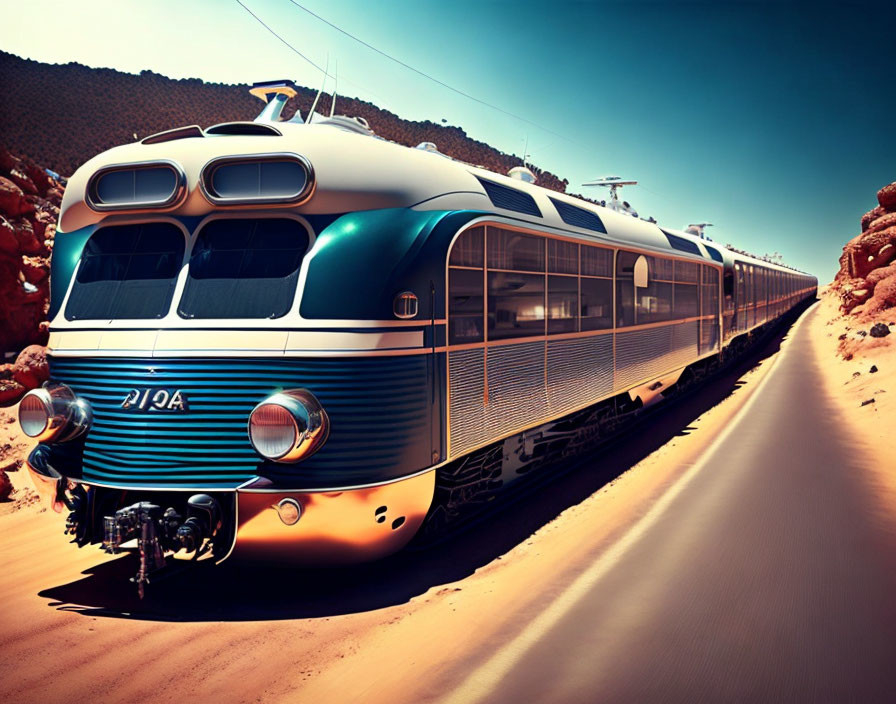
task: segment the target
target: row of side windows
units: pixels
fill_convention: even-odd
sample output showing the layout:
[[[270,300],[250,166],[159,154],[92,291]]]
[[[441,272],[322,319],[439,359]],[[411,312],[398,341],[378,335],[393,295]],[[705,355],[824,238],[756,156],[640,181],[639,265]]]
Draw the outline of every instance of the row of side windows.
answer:
[[[449,258],[449,344],[479,343],[483,341],[611,329],[614,324],[614,250],[548,238],[490,225],[472,228],[461,234],[455,242]],[[718,314],[718,270],[695,263],[620,251],[616,259],[616,326],[623,327]],[[646,279],[634,274],[639,266],[646,268]]]

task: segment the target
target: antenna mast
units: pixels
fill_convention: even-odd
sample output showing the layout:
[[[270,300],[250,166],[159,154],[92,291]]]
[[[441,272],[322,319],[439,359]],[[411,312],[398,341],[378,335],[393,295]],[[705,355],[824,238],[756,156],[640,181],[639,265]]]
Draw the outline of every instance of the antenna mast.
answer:
[[[321,88],[318,91],[308,115],[308,124],[312,123],[315,110],[322,92],[325,86],[326,81],[328,77],[329,57],[329,53],[327,56],[327,61],[325,65],[324,76]]]
[[[610,196],[606,206],[616,211],[628,214],[634,214],[634,211],[624,203],[619,203],[618,189],[627,185],[637,185],[638,182],[634,180],[624,180],[617,176],[607,176],[581,185],[585,187],[596,186],[609,188],[610,192]]]
[[[705,234],[705,228],[713,226],[713,223],[704,222],[703,223],[689,224],[685,229],[685,231],[702,239],[709,239]]]
[[[338,85],[338,58],[335,62],[334,73],[334,90],[331,103],[330,117],[333,117],[335,113],[335,109],[337,93]]]

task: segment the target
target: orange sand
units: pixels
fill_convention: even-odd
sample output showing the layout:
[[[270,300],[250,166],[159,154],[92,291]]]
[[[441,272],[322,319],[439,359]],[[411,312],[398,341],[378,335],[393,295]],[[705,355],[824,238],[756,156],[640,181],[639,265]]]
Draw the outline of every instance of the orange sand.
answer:
[[[635,451],[630,446],[607,450],[590,463],[454,541],[423,554],[406,555],[382,567],[351,570],[335,575],[314,572],[227,570],[195,587],[206,591],[181,609],[177,601],[137,603],[125,578],[91,577],[87,570],[114,568],[117,561],[94,548],[75,549],[61,533],[61,520],[33,504],[24,470],[11,474],[16,490],[13,502],[0,506],[0,681],[0,700],[17,702],[71,700],[118,701],[144,699],[181,702],[188,696],[237,702],[274,701],[317,701],[416,702],[435,698],[458,683],[471,665],[517,634],[545,603],[626,531],[699,456],[749,398],[774,361],[772,356],[744,376],[735,391],[720,403],[707,392],[674,413],[659,417],[641,436],[645,447],[675,436],[652,453]],[[891,348],[875,350],[874,360],[858,356],[850,364],[829,360],[825,367],[833,389],[843,376],[845,407],[869,428],[869,443],[879,437],[893,408],[895,358]],[[26,449],[8,410],[0,410],[0,447],[9,440],[20,453]],[[835,328],[815,315],[819,356],[825,358]],[[587,477],[618,464],[621,475],[593,491]],[[333,581],[333,590],[309,591],[302,584]],[[62,597],[79,592],[89,608],[79,608]],[[242,592],[230,596],[222,580],[238,580]],[[877,400],[869,409],[852,402],[871,393]],[[82,580],[92,580],[82,592],[65,591]],[[539,513],[546,503],[559,507],[544,517]],[[872,361],[882,369],[877,375],[865,374]],[[851,364],[863,372],[854,382]]]

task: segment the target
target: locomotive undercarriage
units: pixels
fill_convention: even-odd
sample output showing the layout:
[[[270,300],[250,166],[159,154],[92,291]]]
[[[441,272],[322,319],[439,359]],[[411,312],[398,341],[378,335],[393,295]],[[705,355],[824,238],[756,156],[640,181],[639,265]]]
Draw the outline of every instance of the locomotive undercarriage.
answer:
[[[212,492],[208,493],[133,491],[86,485],[60,477],[54,479],[45,475],[55,492],[51,505],[59,512],[68,511],[64,530],[79,547],[94,544],[102,544],[103,549],[110,554],[135,550],[139,556],[139,570],[132,579],[142,599],[151,575],[164,569],[176,554],[193,561],[205,558],[220,559],[232,548],[234,537],[234,494]],[[37,468],[31,467],[33,477]]]
[[[640,399],[632,401],[627,392],[564,417],[486,446],[440,468],[437,472],[435,494],[432,507],[417,539],[420,545],[432,544],[474,522],[483,512],[484,508],[517,489],[530,488],[550,479],[556,474],[540,470],[574,465],[571,461],[619,437],[653,410],[641,406]],[[808,304],[808,300],[781,317],[729,341],[722,353],[700,361],[685,368],[675,384],[662,391],[660,396],[667,398],[685,393],[734,363],[780,328],[792,323]]]

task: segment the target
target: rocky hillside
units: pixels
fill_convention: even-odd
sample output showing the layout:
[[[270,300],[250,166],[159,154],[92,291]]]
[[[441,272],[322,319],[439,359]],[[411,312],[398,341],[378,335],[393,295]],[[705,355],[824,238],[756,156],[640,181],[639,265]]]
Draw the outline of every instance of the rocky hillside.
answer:
[[[0,353],[19,350],[29,344],[46,342],[47,333],[44,323],[49,293],[49,257],[53,244],[63,187],[31,160],[14,156],[0,146]]]
[[[0,73],[3,96],[15,96],[15,100],[0,100],[0,140],[15,153],[22,154],[65,176],[71,175],[80,164],[105,149],[173,127],[195,124],[205,127],[224,121],[253,119],[263,105],[248,93],[246,86],[206,83],[198,79],[175,80],[146,70],[136,76],[110,69],[94,69],[79,64],[51,65],[25,59],[0,51]],[[362,100],[338,97],[336,113],[364,117],[380,137],[411,147],[427,140],[452,157],[504,174],[511,168],[523,164],[521,160],[468,137],[462,129],[428,122],[412,122]],[[302,87],[283,113],[290,118],[298,108],[307,115],[317,91]],[[568,182],[530,165],[542,186],[564,192]],[[317,111],[329,114],[330,96],[322,94]]]
[[[847,243],[840,258],[840,267],[832,287],[840,297],[842,311],[867,321],[875,320],[891,308],[896,307],[896,181],[880,189],[877,194],[878,206],[866,213],[861,220],[861,234]]]

